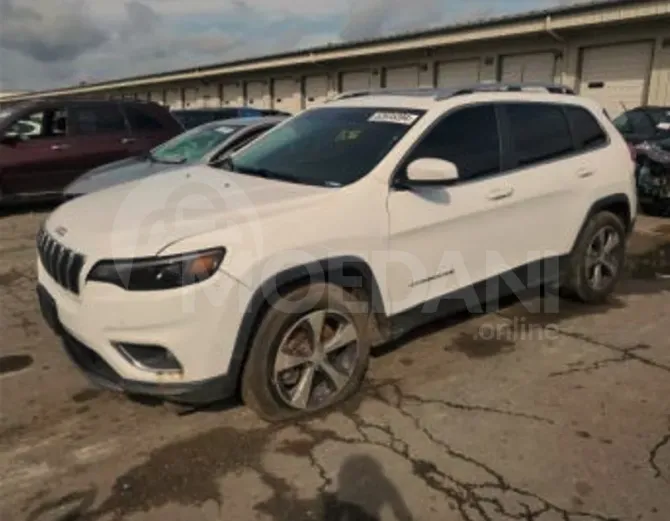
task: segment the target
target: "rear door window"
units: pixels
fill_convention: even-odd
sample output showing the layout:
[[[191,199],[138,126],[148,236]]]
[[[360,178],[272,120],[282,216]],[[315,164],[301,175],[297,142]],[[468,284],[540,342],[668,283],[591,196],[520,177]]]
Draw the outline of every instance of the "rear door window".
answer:
[[[133,131],[144,132],[158,131],[163,130],[163,125],[159,120],[138,107],[130,105],[124,107],[125,112],[129,123]]]
[[[71,119],[74,132],[79,135],[95,135],[121,133],[127,131],[125,119],[118,105],[116,104],[99,104],[83,105],[74,105],[71,110]]]
[[[573,106],[565,106],[565,110],[570,124],[575,143],[579,150],[586,150],[596,148],[607,143],[608,137],[594,116],[587,110],[581,107]]]
[[[533,103],[506,103],[502,105],[506,115],[510,134],[510,141],[515,165],[521,167],[552,160],[571,154],[575,150],[568,121],[561,105],[555,104]]]

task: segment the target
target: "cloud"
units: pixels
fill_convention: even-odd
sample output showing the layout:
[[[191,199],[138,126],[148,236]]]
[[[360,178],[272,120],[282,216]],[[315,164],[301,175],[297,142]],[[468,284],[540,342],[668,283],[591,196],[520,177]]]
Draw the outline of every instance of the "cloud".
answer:
[[[16,0],[0,0],[0,44],[3,48],[17,51],[36,60],[43,62],[58,60],[73,60],[88,50],[102,45],[107,39],[107,33],[91,18],[84,0],[61,0],[57,3],[50,0],[21,0],[21,4]]]
[[[343,41],[367,39],[410,30],[419,30],[490,15],[541,8],[566,2],[559,0],[413,0],[337,0],[333,2],[316,2],[310,0],[129,0],[124,2],[105,0],[0,0],[0,89],[45,89],[87,81],[91,82],[197,66]]]

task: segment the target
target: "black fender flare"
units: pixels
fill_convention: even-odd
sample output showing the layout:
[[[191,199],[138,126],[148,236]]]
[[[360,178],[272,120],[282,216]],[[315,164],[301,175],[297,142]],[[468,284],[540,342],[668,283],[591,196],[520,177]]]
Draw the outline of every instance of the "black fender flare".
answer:
[[[625,207],[627,216],[624,223],[627,233],[632,233],[635,220],[631,218],[633,209],[630,199],[625,193],[615,193],[597,200],[592,204],[583,220],[582,224],[574,240],[572,250],[576,247],[577,243],[589,221],[593,216],[602,211],[612,211],[612,207]]]
[[[369,264],[362,258],[355,256],[340,256],[322,259],[288,268],[269,277],[254,291],[245,311],[235,340],[227,374],[227,379],[232,379],[238,389],[243,368],[250,348],[250,344],[255,328],[265,309],[271,299],[277,296],[280,288],[296,284],[327,281],[353,288],[365,290],[369,294],[372,312],[386,316],[382,295],[376,278]]]

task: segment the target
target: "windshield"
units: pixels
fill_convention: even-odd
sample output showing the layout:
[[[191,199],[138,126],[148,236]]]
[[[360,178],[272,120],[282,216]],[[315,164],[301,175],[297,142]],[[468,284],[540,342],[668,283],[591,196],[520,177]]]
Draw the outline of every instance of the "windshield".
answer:
[[[151,155],[155,160],[163,162],[183,162],[188,163],[198,161],[230,137],[238,130],[236,127],[221,124],[216,126],[209,125],[202,127],[198,127],[183,133],[166,142],[151,151]]]
[[[324,107],[301,113],[269,132],[235,155],[221,166],[234,171],[276,178],[299,183],[329,186],[342,186],[357,181],[373,169],[425,112],[420,110],[374,108],[365,107],[345,108]]]

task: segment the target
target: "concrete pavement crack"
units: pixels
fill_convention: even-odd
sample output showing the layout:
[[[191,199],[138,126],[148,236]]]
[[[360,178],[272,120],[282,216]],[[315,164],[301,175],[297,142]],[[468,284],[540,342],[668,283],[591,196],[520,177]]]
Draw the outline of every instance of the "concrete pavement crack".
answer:
[[[661,469],[658,465],[656,460],[659,452],[665,446],[670,444],[670,433],[664,436],[650,451],[648,460],[650,465],[654,471],[655,478],[661,478],[666,479]]]
[[[460,489],[467,493],[463,494],[456,490],[449,491],[448,496],[457,501],[459,511],[465,521],[472,521],[472,517],[468,513],[465,507],[470,506],[475,508],[478,514],[486,520],[490,519],[484,507],[486,504],[493,505],[498,512],[511,520],[526,521],[532,521],[538,518],[541,513],[550,512],[563,516],[566,521],[570,521],[578,517],[584,521],[612,521],[616,519],[593,513],[572,511],[560,507],[537,495],[525,490],[513,486],[499,473],[486,464],[456,450],[444,441],[439,439],[423,426],[421,421],[405,409],[406,401],[405,396],[397,385],[393,385],[393,390],[399,398],[399,404],[398,411],[414,424],[415,428],[421,432],[433,443],[444,449],[450,456],[477,467],[491,477],[491,481],[482,484],[464,483],[449,475],[449,481],[459,485]],[[508,504],[504,506],[500,498],[487,496],[485,492],[500,493],[504,496],[510,496],[516,503],[520,510],[516,512],[511,511]],[[443,489],[437,487],[424,477],[424,481],[428,486],[444,493]],[[529,500],[538,504],[538,508],[533,512],[527,502]],[[388,403],[383,397],[379,395],[378,399]],[[415,396],[409,400],[414,402],[417,397]]]
[[[482,412],[498,414],[508,416],[533,420],[551,425],[555,425],[555,422],[551,419],[531,414],[501,409],[486,406],[463,404],[445,400],[430,399],[426,399],[410,394],[405,394],[404,396],[405,400],[414,400],[419,401],[425,405],[440,405],[448,408],[472,412]]]

